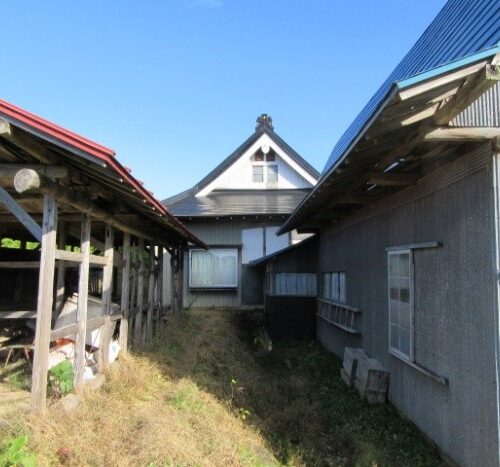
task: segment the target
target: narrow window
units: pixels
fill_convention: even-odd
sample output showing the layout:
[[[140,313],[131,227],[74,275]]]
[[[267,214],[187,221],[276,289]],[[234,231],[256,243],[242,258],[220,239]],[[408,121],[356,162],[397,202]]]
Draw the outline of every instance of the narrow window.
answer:
[[[388,287],[389,309],[389,347],[391,352],[402,358],[413,361],[413,259],[411,250],[397,250],[388,252]]]
[[[345,272],[333,272],[329,273],[323,273],[322,297],[325,299],[341,303],[346,303],[346,276]]]
[[[267,168],[267,182],[271,183],[275,183],[278,182],[278,165],[269,165]]]
[[[264,180],[263,166],[254,166],[252,167],[253,173],[253,182],[256,183],[262,183]]]

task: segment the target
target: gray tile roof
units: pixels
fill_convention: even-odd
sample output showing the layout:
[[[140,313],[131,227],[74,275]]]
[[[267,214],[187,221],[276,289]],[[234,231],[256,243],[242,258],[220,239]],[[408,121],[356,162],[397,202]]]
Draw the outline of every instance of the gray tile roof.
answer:
[[[170,213],[178,217],[211,217],[261,215],[289,215],[308,193],[310,189],[274,189],[272,190],[214,190],[208,196],[196,197],[193,192],[187,196],[180,197],[172,202],[164,201]]]

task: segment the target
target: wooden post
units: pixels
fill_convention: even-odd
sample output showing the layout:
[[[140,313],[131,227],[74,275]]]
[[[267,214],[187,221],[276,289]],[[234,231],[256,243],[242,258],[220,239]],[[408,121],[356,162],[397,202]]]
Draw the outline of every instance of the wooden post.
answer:
[[[172,292],[172,309],[173,313],[177,313],[182,311],[183,293],[183,251],[179,248],[174,251],[171,259],[172,271],[172,279],[173,283]]]
[[[156,319],[156,326],[159,333],[161,335],[163,328],[163,247],[158,246],[157,250],[158,258],[158,263],[156,285],[156,304],[157,308]]]
[[[122,318],[120,322],[120,333],[119,335],[121,351],[125,353],[127,352],[128,338],[129,315],[130,301],[129,303],[130,295],[129,288],[130,290],[130,234],[124,232],[123,237],[123,257],[122,262],[123,266],[122,273],[121,302],[121,308]]]
[[[57,205],[52,197],[44,196],[41,251],[40,261],[39,284],[37,304],[37,315],[35,337],[35,348],[32,377],[32,403],[34,411],[44,411],[46,403],[46,399],[48,364],[48,356],[50,343],[51,323],[53,299],[53,289],[55,261],[57,219]]]
[[[150,271],[148,285],[148,304],[146,326],[145,341],[151,341],[153,336],[153,322],[154,302],[155,280],[155,248],[152,243],[150,246]]]
[[[56,299],[55,312],[53,318],[55,320],[61,311],[64,304],[65,288],[65,282],[66,262],[59,259],[57,267]],[[61,222],[59,226],[58,239],[57,241],[59,250],[65,250],[66,242],[66,222]]]
[[[83,260],[80,264],[79,269],[78,297],[77,304],[77,321],[78,329],[76,335],[74,373],[74,387],[78,390],[82,387],[83,383],[84,370],[86,361],[86,354],[85,347],[86,341],[87,319],[88,293],[89,266],[90,262],[90,243],[91,223],[90,218],[86,214],[82,220],[81,229],[81,253],[83,256]]]
[[[142,319],[144,300],[144,241],[141,237],[138,241],[138,254],[139,268],[137,272],[138,279],[137,280],[137,311],[135,317],[135,323],[134,344],[136,347],[140,346],[142,337]]]
[[[133,340],[133,332],[135,328],[136,313],[137,299],[137,283],[138,279],[137,268],[137,262],[136,245],[132,245],[131,250],[131,267],[132,271],[130,297],[130,303],[129,308],[132,313],[129,313],[129,331],[128,340],[131,341]]]
[[[102,312],[105,320],[102,328],[101,326],[99,356],[99,370],[102,371],[108,366],[109,360],[109,347],[111,339],[111,324],[110,317],[112,296],[113,272],[114,238],[114,230],[110,225],[106,225],[105,232],[105,248],[104,255],[108,261],[103,270]]]

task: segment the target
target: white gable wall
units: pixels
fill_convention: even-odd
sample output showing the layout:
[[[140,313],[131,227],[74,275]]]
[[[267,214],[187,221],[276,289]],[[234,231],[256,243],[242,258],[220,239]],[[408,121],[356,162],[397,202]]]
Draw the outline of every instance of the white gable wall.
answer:
[[[205,196],[213,190],[218,189],[267,189],[266,182],[260,183],[253,182],[252,169],[252,165],[278,165],[278,183],[272,188],[281,189],[292,189],[309,188],[315,185],[317,180],[299,165],[283,151],[280,147],[276,145],[268,135],[264,134],[234,163],[223,173],[195,196]],[[253,162],[252,157],[257,150],[263,145],[268,145],[275,151],[277,156],[275,162],[264,163],[260,162]]]

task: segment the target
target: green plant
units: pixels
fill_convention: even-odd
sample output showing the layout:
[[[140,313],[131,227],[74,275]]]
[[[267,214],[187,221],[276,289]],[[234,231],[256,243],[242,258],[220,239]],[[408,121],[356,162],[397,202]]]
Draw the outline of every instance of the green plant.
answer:
[[[21,435],[10,440],[4,445],[0,451],[0,467],[36,467],[36,458],[35,454],[31,452],[27,446],[28,439],[28,435]]]
[[[49,386],[54,395],[59,396],[59,397],[72,391],[73,389],[73,366],[69,360],[65,360],[56,365],[49,370]]]

